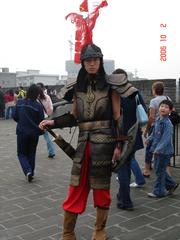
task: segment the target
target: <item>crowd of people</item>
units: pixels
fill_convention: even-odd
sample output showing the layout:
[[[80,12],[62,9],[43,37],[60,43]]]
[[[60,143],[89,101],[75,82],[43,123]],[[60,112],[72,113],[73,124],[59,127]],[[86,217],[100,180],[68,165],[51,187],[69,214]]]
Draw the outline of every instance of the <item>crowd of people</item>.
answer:
[[[15,90],[12,88],[9,89],[5,91],[4,92],[1,86],[0,87],[0,119],[12,119],[12,113],[18,99],[22,99],[25,98],[26,94],[26,90],[21,86],[16,90]],[[56,90],[54,89],[48,88],[48,86],[44,87],[44,88],[46,91],[52,102],[53,103],[57,102],[59,100],[56,95]]]
[[[23,98],[24,98],[26,93],[24,89],[20,86],[15,92],[13,89],[8,89],[7,91],[3,92],[0,86],[0,118],[11,119],[12,119],[12,116],[13,110],[15,106],[18,99]]]
[[[111,196],[110,192],[111,178],[114,167],[116,166],[117,178],[119,185],[117,192],[117,209],[130,211],[134,210],[134,204],[130,192],[131,187],[143,187],[146,182],[145,178],[150,177],[151,169],[154,168],[156,178],[152,190],[147,196],[153,198],[161,198],[172,194],[179,185],[171,175],[170,169],[170,160],[174,153],[172,141],[173,131],[173,126],[169,118],[169,115],[173,108],[172,100],[164,94],[164,84],[161,82],[155,82],[152,87],[152,92],[153,96],[147,109],[142,95],[139,90],[132,85],[128,80],[128,74],[122,69],[117,69],[110,75],[106,74],[103,64],[103,55],[101,49],[97,46],[93,44],[88,44],[81,50],[81,68],[78,74],[76,83],[71,90],[72,99],[67,99],[73,102],[71,111],[65,115],[48,118],[53,114],[53,107],[52,100],[44,87],[43,83],[31,84],[26,93],[21,87],[18,93],[14,93],[11,89],[3,95],[0,90],[0,117],[5,116],[6,119],[13,118],[17,123],[16,133],[17,135],[17,155],[24,174],[29,182],[34,181],[35,168],[36,150],[40,135],[43,135],[47,145],[48,157],[55,158],[55,147],[48,133],[48,129],[78,126],[79,130],[77,147],[73,161],[68,194],[62,204],[64,211],[64,219],[63,230],[61,240],[72,240],[76,239],[75,232],[75,227],[78,215],[85,212],[88,196],[91,189],[93,193],[94,208],[96,208],[96,216],[95,227],[93,233],[92,240],[103,240],[108,239],[105,227],[111,203]],[[147,125],[142,128],[138,122],[136,116],[136,96],[138,96],[140,102],[143,106],[149,117]],[[142,172],[135,155],[137,151],[144,148],[145,146],[145,164],[144,171]],[[134,175],[135,182],[131,182],[131,171]],[[3,116],[3,106],[5,110],[5,114]]]

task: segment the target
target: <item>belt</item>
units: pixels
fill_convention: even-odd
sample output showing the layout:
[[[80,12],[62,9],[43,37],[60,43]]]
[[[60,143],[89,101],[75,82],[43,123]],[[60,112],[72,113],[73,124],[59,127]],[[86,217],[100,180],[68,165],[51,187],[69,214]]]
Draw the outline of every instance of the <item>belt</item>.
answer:
[[[111,124],[111,121],[109,120],[105,120],[107,121],[97,121],[87,122],[83,122],[78,124],[80,130],[85,131],[92,130],[101,129],[110,128]]]

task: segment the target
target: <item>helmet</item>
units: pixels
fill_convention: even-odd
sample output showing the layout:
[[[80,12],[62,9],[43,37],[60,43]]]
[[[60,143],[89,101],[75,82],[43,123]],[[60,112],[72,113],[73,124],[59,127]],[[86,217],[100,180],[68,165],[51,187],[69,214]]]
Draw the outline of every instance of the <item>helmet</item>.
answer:
[[[81,53],[80,59],[81,61],[85,60],[89,58],[102,58],[103,56],[103,55],[100,48],[94,44],[90,44],[86,45],[86,46],[82,48]]]

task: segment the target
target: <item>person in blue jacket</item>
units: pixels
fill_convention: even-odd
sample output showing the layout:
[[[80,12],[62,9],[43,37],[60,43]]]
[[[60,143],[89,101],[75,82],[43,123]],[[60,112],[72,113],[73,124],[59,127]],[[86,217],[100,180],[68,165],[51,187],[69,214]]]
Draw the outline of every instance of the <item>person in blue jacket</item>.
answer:
[[[140,169],[138,163],[135,158],[135,152],[138,150],[143,148],[142,132],[140,126],[139,126],[136,134],[136,138],[132,154],[131,154],[121,167],[119,168],[118,173],[117,179],[119,183],[119,189],[117,195],[117,208],[124,210],[134,210],[133,202],[132,202],[130,194],[130,189],[131,171],[132,169],[135,176],[136,180],[138,179],[139,180],[138,184],[141,185],[145,184],[145,181]],[[122,111],[123,121],[123,134],[126,135],[131,127],[135,124],[137,120],[136,117],[136,101],[135,97],[138,96],[139,98],[140,103],[146,108],[145,104],[141,95],[138,90],[134,87],[131,87],[129,91],[132,91],[130,92],[128,97],[121,97],[121,105],[120,107]],[[123,74],[127,77],[128,77],[127,73],[122,69],[117,69],[112,73],[115,74]]]
[[[42,130],[39,129],[39,124],[44,118],[44,114],[42,105],[36,100],[39,96],[41,90],[40,89],[37,85],[33,84],[28,89],[26,97],[18,100],[13,113],[13,118],[17,123],[16,131],[17,137],[17,155],[23,171],[29,183],[33,180],[33,179],[35,167],[35,160],[36,150],[39,138],[39,135],[43,134]]]
[[[170,158],[173,156],[174,150],[172,139],[173,135],[173,126],[169,118],[169,115],[173,108],[173,103],[169,100],[164,100],[160,102],[159,107],[159,115],[156,120],[155,123],[152,133],[149,135],[145,142],[146,144],[150,144],[150,150],[149,150],[152,154],[154,158],[154,166],[156,177],[156,178],[152,192],[148,193],[148,196],[154,198],[160,198],[173,193],[175,191],[179,184],[167,173],[166,169],[170,161]]]

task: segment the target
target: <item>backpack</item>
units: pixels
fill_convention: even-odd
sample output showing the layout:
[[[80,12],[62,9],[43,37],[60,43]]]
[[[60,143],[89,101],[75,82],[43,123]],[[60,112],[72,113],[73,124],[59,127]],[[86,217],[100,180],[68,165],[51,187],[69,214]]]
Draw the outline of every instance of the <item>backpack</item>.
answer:
[[[177,111],[173,110],[175,111],[173,111],[169,114],[169,118],[171,122],[173,125],[178,125],[176,124],[180,123],[180,116]],[[167,96],[166,95],[166,99],[171,101],[172,103],[172,100]]]
[[[180,116],[177,111],[172,111],[169,116],[169,118],[173,125],[175,125],[179,123],[180,123]]]

